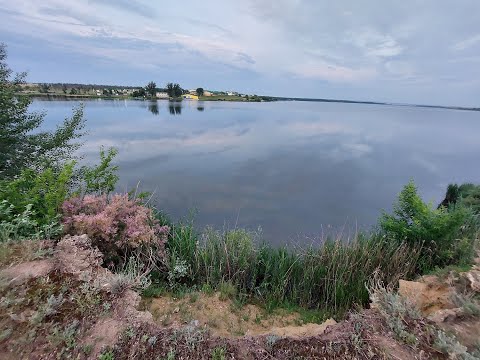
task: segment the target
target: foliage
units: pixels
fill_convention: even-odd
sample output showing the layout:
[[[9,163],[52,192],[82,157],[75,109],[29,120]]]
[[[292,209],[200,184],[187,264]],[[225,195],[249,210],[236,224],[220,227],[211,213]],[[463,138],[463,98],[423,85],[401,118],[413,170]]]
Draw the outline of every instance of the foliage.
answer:
[[[204,94],[204,89],[200,87],[201,88],[198,88],[197,87],[196,92],[198,96],[203,96]]]
[[[416,266],[419,250],[404,243],[390,242],[377,235],[367,236],[359,235],[351,241],[341,239],[327,240],[320,245],[299,249],[277,248],[266,245],[258,245],[259,233],[238,229],[220,232],[208,228],[200,240],[192,229],[192,223],[173,225],[167,244],[169,258],[175,257],[175,263],[181,262],[187,269],[187,274],[182,272],[181,284],[212,287],[221,290],[233,286],[235,291],[228,290],[228,294],[236,294],[241,297],[248,296],[255,298],[271,307],[293,304],[328,311],[332,315],[341,315],[354,304],[367,304],[368,294],[365,284],[377,269],[382,270],[384,282],[395,283],[398,279],[411,277]]]
[[[150,270],[142,263],[141,259],[137,256],[131,256],[126,264],[123,265],[110,280],[111,288],[113,294],[118,294],[122,292],[126,289],[134,289],[140,291],[147,289],[151,284],[150,276],[149,274]]]
[[[423,202],[418,194],[414,182],[410,181],[404,188],[399,195],[392,214],[384,213],[380,219],[379,224],[386,237],[394,241],[404,241],[409,245],[422,247],[422,251],[419,264],[420,270],[424,271],[432,269],[436,266],[442,267],[447,265],[471,261],[473,254],[473,245],[474,233],[477,227],[476,221],[471,211],[465,207],[459,206],[447,209],[443,206],[437,209]]]
[[[62,204],[69,194],[74,165],[74,162],[69,162],[55,172],[51,167],[39,172],[29,169],[24,169],[17,178],[11,181],[5,180],[0,182],[0,198],[10,205],[10,215],[0,216],[0,220],[11,221],[14,217],[23,213],[29,205],[31,211],[29,215],[39,226],[49,225],[58,220],[58,214]]]
[[[18,74],[11,80],[12,72],[5,62],[7,55],[5,45],[0,43],[0,178],[12,178],[18,175],[25,167],[36,168],[44,168],[52,165],[57,166],[66,160],[71,159],[74,151],[78,149],[80,145],[74,141],[84,134],[80,131],[84,128],[83,106],[74,109],[73,115],[70,119],[66,119],[54,132],[38,131],[44,120],[44,113],[28,112],[28,108],[31,103],[31,99],[25,96],[21,96],[16,94],[20,84],[24,83],[26,73]]]
[[[168,83],[166,86],[166,90],[169,97],[175,98],[179,97],[183,94],[183,90],[178,83],[172,84],[174,83]]]
[[[141,88],[136,90],[132,93],[133,98],[134,97],[142,97],[146,96],[146,92],[144,88]]]
[[[415,345],[418,340],[415,335],[408,331],[406,324],[408,324],[410,320],[419,320],[421,317],[419,310],[405,298],[403,298],[400,294],[393,292],[391,288],[384,286],[383,282],[379,279],[379,273],[376,273],[368,282],[368,290],[371,302],[375,308],[377,308],[385,319],[387,324],[398,339],[410,345]]]
[[[128,259],[134,250],[142,251],[146,247],[148,251],[154,252],[144,256],[154,256],[163,262],[164,256],[164,246],[169,230],[169,226],[160,226],[158,222],[154,217],[152,210],[140,204],[139,200],[130,200],[127,195],[116,195],[108,199],[106,195],[96,196],[88,195],[82,198],[75,197],[65,201],[62,207],[63,215],[63,222],[66,232],[72,234],[87,234],[92,240],[93,245],[97,246],[106,257],[106,260],[121,264],[121,259]]]
[[[7,200],[3,200],[0,204],[0,242],[15,241],[31,239],[37,239],[44,238],[49,239],[60,235],[62,231],[62,226],[55,220],[48,224],[39,225],[37,221],[33,219],[35,215],[34,211],[32,211],[32,204],[27,204],[23,212],[15,214],[13,205],[8,204]]]
[[[157,87],[155,82],[151,81],[153,82],[149,82],[145,88],[146,93],[153,97],[156,95],[156,91]]]
[[[118,154],[118,150],[114,148],[109,148],[107,153],[102,146],[100,152],[100,163],[91,167],[84,166],[80,171],[81,177],[85,184],[84,192],[87,194],[108,194],[113,191],[118,180],[118,176],[116,173],[118,169],[118,166],[110,164],[114,158]]]

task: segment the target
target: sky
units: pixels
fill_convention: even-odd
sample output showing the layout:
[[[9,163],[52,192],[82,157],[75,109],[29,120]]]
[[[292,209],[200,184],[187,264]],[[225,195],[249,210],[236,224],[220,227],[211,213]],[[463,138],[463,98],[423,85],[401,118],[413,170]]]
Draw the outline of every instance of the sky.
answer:
[[[189,0],[178,2],[131,0],[78,0],[74,2],[61,0],[0,0],[0,41],[8,46],[8,64],[16,71],[28,71],[28,82],[59,82],[141,86],[153,80],[160,86],[170,82],[178,82],[184,88],[202,87],[211,90],[231,90],[245,93],[278,96],[343,99],[441,105],[480,106],[480,0],[441,1],[435,0],[408,0],[396,1],[374,0],[245,0],[241,1]]]

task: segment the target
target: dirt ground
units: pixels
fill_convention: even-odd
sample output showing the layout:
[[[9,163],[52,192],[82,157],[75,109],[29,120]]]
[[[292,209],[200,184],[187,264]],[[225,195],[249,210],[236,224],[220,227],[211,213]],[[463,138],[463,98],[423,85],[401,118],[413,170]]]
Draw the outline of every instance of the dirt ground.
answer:
[[[196,327],[206,328],[215,336],[234,338],[243,336],[266,335],[270,334],[280,336],[298,337],[308,335],[313,336],[322,334],[327,326],[337,323],[331,318],[322,324],[304,324],[299,313],[291,312],[281,309],[269,314],[258,306],[247,304],[243,306],[237,306],[231,299],[221,299],[221,293],[215,293],[210,295],[200,292],[193,292],[180,299],[169,296],[144,300],[141,308],[151,312],[156,323],[166,328],[176,328],[193,323]]]

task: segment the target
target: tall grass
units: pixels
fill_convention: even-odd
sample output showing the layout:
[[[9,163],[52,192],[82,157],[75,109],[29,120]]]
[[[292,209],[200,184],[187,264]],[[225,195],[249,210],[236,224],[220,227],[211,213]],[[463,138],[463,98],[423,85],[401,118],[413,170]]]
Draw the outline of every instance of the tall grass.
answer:
[[[382,214],[376,232],[355,235],[352,239],[344,239],[341,235],[336,238],[327,238],[317,244],[298,248],[274,247],[261,243],[257,233],[241,229],[219,231],[209,228],[200,236],[195,233],[193,225],[189,222],[173,226],[167,245],[169,256],[169,283],[173,279],[187,285],[205,285],[209,288],[234,287],[237,295],[254,298],[272,306],[286,304],[321,310],[328,314],[340,315],[355,304],[364,305],[368,303],[369,295],[365,285],[374,276],[387,285],[397,285],[399,278],[409,278],[441,266],[471,264],[479,228],[478,215],[470,208],[463,206],[433,208],[430,204],[424,203],[418,194],[415,184],[411,181],[401,191],[391,214]]]
[[[368,292],[365,285],[374,273],[379,273],[385,283],[396,283],[398,279],[411,276],[414,272],[419,253],[419,249],[375,235],[368,236],[360,235],[349,241],[341,239],[328,239],[317,245],[293,249],[282,247],[278,248],[259,243],[258,234],[241,229],[218,231],[208,228],[201,237],[196,237],[191,225],[175,231],[168,246],[171,255],[177,263],[181,258],[189,267],[189,284],[206,285],[218,289],[222,284],[229,283],[235,286],[238,294],[256,299],[271,306],[280,306],[284,304],[292,304],[320,310],[332,315],[340,315],[355,304],[364,305],[368,302]]]

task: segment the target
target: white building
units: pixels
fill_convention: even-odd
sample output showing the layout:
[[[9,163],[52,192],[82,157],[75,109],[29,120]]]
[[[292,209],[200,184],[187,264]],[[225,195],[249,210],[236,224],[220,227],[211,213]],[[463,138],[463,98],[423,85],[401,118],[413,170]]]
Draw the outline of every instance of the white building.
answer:
[[[168,99],[169,97],[167,93],[165,92],[157,92],[156,95],[157,98],[162,99]]]

